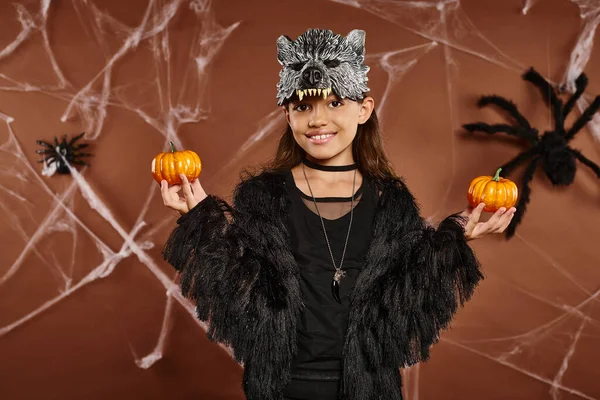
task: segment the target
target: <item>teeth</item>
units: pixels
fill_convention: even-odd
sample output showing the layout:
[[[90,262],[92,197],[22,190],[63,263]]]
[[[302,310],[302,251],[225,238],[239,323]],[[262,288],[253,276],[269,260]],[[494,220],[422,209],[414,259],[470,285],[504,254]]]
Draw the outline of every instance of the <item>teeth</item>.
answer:
[[[329,137],[333,136],[333,134],[326,134],[324,135],[320,135],[312,136],[311,139],[316,140],[323,140]]]
[[[322,88],[324,89],[318,88],[320,89],[298,89],[297,88],[296,93],[298,97],[301,102],[304,97],[313,96],[317,96],[315,95],[322,96],[324,100],[325,99],[331,94],[332,90],[331,88]]]

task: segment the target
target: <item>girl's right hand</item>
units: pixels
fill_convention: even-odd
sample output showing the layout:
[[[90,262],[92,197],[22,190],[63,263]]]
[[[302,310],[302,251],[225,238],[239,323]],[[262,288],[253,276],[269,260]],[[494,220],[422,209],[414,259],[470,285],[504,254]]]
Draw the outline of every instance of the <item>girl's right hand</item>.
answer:
[[[178,212],[182,215],[186,213],[207,197],[206,193],[202,187],[198,179],[196,179],[190,184],[185,175],[181,175],[182,183],[181,185],[173,185],[169,187],[166,180],[161,180],[161,193],[164,205]],[[181,189],[183,192],[183,198],[178,194]]]

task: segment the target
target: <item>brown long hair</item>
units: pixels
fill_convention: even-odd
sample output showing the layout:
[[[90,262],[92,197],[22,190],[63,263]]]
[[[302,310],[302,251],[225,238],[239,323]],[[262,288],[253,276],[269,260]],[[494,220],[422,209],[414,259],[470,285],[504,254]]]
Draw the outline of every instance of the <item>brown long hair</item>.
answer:
[[[397,178],[397,177],[384,151],[382,137],[380,132],[379,123],[375,110],[373,110],[371,116],[365,123],[358,126],[356,135],[352,144],[352,150],[354,159],[358,166],[359,171],[363,174],[376,179]],[[285,131],[281,137],[275,157],[267,167],[267,169],[278,171],[290,169],[299,164],[305,155],[305,151],[295,141],[292,129],[288,124]]]

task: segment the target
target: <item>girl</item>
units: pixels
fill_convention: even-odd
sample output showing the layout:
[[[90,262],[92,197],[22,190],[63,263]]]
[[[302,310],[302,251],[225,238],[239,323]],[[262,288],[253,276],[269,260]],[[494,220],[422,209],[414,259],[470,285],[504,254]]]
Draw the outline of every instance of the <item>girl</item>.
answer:
[[[206,194],[198,180],[168,187],[164,180],[160,188],[165,205],[183,214],[167,242],[163,255],[181,274],[182,292],[196,302],[198,318],[209,323],[208,337],[232,347],[237,360],[244,364],[243,387],[248,400],[314,399],[383,400],[402,399],[400,368],[428,359],[430,346],[437,341],[441,330],[447,327],[459,304],[469,299],[482,276],[477,259],[466,242],[491,232],[500,233],[506,229],[516,209],[500,209],[486,222],[479,222],[483,204],[444,219],[436,229],[426,224],[411,193],[393,170],[384,153],[372,97],[367,96],[366,75],[369,67],[364,66],[364,32],[356,30],[344,37],[325,30],[311,29],[294,41],[284,35],[278,39],[278,58],[282,66],[277,96],[288,123],[272,163],[256,175],[248,174],[235,189],[232,207],[218,197]]]

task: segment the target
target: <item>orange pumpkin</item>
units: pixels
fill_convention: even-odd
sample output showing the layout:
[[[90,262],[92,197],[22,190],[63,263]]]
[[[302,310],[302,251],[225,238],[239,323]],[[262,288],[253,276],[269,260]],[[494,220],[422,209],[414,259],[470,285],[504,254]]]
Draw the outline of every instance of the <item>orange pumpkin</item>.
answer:
[[[488,176],[479,176],[472,180],[468,192],[468,201],[471,206],[475,207],[483,201],[485,205],[484,211],[489,212],[494,212],[503,206],[507,209],[515,205],[518,197],[518,189],[515,183],[511,180],[500,177],[501,168],[499,168],[494,177]]]
[[[196,179],[200,174],[202,168],[202,164],[200,158],[195,152],[188,150],[176,151],[172,142],[169,142],[171,147],[171,152],[160,153],[153,159],[151,168],[154,179],[159,183],[164,179],[170,185],[181,184],[181,179],[180,174],[184,174],[190,182]]]

